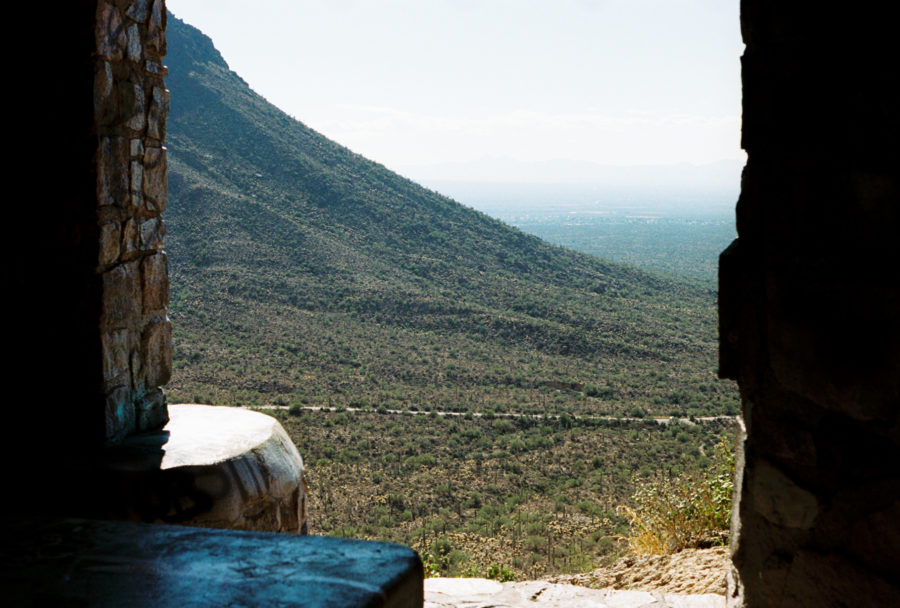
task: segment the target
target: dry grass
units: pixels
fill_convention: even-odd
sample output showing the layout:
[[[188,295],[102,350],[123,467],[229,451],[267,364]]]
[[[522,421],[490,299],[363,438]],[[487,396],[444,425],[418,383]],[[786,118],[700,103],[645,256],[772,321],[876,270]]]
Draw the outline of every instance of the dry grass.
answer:
[[[662,555],[673,553],[689,548],[703,548],[727,543],[730,523],[734,467],[733,447],[725,441],[716,446],[716,459],[713,467],[703,475],[684,475],[673,478],[665,477],[657,481],[640,483],[632,498],[633,507],[623,506],[618,509],[630,519],[631,533],[625,540],[631,552],[637,555],[655,554]]]

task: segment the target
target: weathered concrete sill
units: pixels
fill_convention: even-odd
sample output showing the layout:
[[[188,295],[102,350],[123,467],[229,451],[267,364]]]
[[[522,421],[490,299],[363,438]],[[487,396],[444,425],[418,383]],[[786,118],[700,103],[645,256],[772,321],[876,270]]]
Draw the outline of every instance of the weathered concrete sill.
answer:
[[[545,581],[533,581],[501,583],[484,579],[454,579],[437,578],[425,580],[425,608],[660,608],[724,608],[726,603],[725,597],[717,594],[688,595],[630,590],[595,589],[565,584],[556,584]]]
[[[3,520],[0,529],[4,542],[0,584],[4,606],[97,606],[143,608],[181,608],[214,606],[339,608],[362,607],[410,608],[423,606],[423,568],[415,551],[399,545],[333,538],[108,521],[14,517]]]

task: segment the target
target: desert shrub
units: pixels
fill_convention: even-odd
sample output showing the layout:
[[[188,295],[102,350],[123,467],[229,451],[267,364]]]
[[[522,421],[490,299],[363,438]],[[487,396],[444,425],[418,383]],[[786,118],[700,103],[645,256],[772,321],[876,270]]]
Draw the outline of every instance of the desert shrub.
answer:
[[[655,480],[639,483],[632,497],[633,507],[621,507],[631,520],[630,536],[626,540],[632,552],[638,554],[664,554],[676,552],[686,548],[698,548],[724,544],[728,540],[734,479],[734,443],[724,441],[717,444],[713,461],[706,473],[697,475],[664,476]]]
[[[487,578],[496,580],[503,582],[511,581],[515,580],[515,576],[514,572],[505,566],[493,563],[488,567]]]

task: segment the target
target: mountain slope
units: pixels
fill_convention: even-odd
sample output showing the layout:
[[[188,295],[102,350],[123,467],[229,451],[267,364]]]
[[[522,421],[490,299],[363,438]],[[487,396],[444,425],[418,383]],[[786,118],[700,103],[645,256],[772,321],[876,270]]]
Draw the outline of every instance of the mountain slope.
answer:
[[[715,335],[714,294],[555,247],[417,185],[319,135],[266,102],[229,69],[206,36],[170,15],[168,31],[168,85],[173,94],[168,137],[170,168],[169,244],[176,365],[169,398],[234,403],[261,402],[516,411],[718,413],[735,408],[734,389],[714,379]]]

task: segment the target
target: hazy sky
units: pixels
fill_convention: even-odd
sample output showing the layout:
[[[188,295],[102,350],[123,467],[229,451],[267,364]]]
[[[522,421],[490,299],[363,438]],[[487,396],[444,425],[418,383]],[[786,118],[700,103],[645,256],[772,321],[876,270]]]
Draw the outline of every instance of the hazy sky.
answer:
[[[421,164],[472,161],[499,156],[524,161],[567,159],[616,164],[704,163],[724,159],[740,159],[740,37],[737,0],[252,0],[167,0],[171,12],[209,35],[230,66],[265,98],[304,123],[357,152],[397,170]]]

